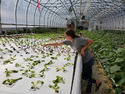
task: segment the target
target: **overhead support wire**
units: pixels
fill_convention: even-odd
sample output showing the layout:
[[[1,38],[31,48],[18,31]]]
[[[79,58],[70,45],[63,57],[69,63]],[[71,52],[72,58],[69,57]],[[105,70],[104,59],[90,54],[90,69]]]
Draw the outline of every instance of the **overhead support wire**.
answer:
[[[64,8],[65,6],[66,11],[68,11],[68,13],[72,16],[69,12],[66,6],[65,5],[62,1],[63,0],[60,0],[61,4],[63,4]]]
[[[76,20],[77,22],[77,16],[75,11],[73,7],[72,1],[70,0],[69,0],[71,5],[71,7],[73,10]]]

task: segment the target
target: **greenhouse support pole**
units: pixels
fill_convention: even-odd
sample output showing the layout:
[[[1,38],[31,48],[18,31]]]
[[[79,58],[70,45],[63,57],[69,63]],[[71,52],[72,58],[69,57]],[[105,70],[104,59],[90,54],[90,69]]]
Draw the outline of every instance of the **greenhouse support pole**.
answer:
[[[0,1],[0,33],[2,33],[2,29],[1,18],[1,0]]]
[[[16,35],[18,33],[17,30],[17,9],[19,0],[17,0],[16,4],[15,13],[15,18],[16,30]]]

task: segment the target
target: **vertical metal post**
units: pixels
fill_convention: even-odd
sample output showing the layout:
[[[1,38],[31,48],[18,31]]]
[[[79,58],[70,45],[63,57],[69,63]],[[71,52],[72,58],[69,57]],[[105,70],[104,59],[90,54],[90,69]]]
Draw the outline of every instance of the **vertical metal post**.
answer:
[[[0,33],[2,33],[2,29],[1,18],[1,0],[0,1]]]
[[[30,0],[28,6],[27,5],[26,16],[26,33],[28,33],[28,13],[29,7],[31,3],[31,0]]]
[[[19,0],[17,0],[16,4],[15,13],[15,17],[16,29],[16,35],[17,33],[17,9]]]

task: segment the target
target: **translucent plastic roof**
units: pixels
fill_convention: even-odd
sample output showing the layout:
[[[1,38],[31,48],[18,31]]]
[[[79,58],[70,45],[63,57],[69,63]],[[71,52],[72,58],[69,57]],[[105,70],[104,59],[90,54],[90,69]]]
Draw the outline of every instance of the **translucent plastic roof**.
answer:
[[[0,10],[1,16],[0,14],[1,18],[0,24],[1,23],[3,27],[10,26],[15,26],[20,27],[28,26],[32,27],[33,26],[46,26],[55,27],[53,26],[60,27],[65,27],[66,25],[67,20],[71,18],[74,18],[78,20],[82,18],[85,14],[85,19],[90,20],[96,20],[94,19],[102,20],[102,19],[110,16],[111,17],[115,17],[119,15],[125,15],[125,0],[7,0],[1,0],[0,6],[1,12]],[[40,11],[39,13],[38,5],[38,1],[39,1],[39,5]]]

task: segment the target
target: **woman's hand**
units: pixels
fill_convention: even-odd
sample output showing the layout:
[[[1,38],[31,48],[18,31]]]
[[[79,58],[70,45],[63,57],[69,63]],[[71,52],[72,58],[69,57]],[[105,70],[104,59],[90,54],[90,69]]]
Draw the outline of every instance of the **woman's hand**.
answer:
[[[84,49],[82,49],[80,53],[82,56],[85,56],[84,51]]]

